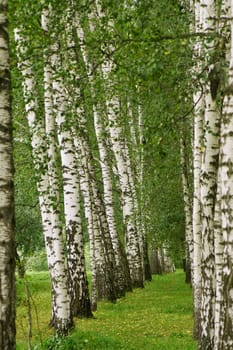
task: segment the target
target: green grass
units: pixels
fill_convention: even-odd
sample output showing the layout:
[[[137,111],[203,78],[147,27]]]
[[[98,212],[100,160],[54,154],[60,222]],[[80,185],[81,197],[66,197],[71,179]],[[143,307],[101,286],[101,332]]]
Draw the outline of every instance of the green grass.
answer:
[[[118,350],[122,349],[129,350],[196,350],[197,346],[196,342],[192,338],[192,329],[193,325],[192,312],[192,298],[190,286],[184,284],[184,273],[180,271],[175,273],[161,276],[154,276],[152,283],[147,283],[144,289],[138,289],[119,300],[114,304],[106,302],[100,302],[94,319],[77,319],[75,328],[66,340],[62,340],[58,338],[51,339],[52,331],[47,328],[50,316],[50,298],[48,274],[44,273],[38,273],[32,274],[27,277],[30,286],[33,299],[37,307],[38,313],[38,325],[35,321],[35,314],[33,305],[33,344],[40,344],[40,333],[43,342],[47,341],[47,345],[43,349],[49,348],[48,343],[49,341],[52,350],[74,349],[97,350]],[[18,281],[17,347],[20,350],[27,349],[27,310],[24,285]],[[42,349],[38,345],[37,349]]]

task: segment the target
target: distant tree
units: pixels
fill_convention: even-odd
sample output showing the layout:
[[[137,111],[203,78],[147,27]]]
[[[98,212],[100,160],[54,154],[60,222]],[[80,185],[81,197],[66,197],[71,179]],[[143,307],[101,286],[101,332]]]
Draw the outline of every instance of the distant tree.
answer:
[[[192,208],[191,191],[191,187],[190,170],[189,168],[190,164],[187,143],[187,137],[184,135],[187,135],[187,131],[185,129],[185,124],[183,119],[180,124],[180,151],[182,174],[182,180],[184,201],[185,223],[185,240],[186,248],[185,261],[186,283],[192,283],[193,273],[193,240],[192,219]]]

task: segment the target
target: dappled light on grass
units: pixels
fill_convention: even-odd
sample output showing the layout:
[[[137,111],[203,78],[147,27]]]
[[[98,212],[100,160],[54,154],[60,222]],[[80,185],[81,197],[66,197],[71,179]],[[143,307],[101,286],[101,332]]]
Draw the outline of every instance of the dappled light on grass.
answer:
[[[94,319],[75,319],[76,328],[70,335],[67,341],[75,345],[78,350],[84,349],[89,350],[118,350],[122,349],[129,350],[195,350],[197,346],[192,337],[192,329],[193,325],[192,312],[192,294],[190,286],[184,283],[184,275],[180,270],[174,274],[159,276],[154,276],[152,283],[147,283],[144,289],[136,289],[132,293],[128,293],[126,297],[120,299],[114,304],[107,302],[100,302]],[[47,327],[50,316],[50,308],[49,304],[50,300],[49,283],[48,275],[38,274],[29,276],[33,298],[34,298],[37,305],[40,330],[41,330],[44,342],[51,335],[51,331]],[[19,328],[21,320],[26,311],[25,305],[19,299],[18,306],[18,318],[17,323]],[[27,349],[25,334],[19,329],[18,336],[18,344],[25,342],[25,347],[22,345],[17,349]],[[34,318],[33,342],[39,344],[37,327]],[[23,293],[22,285],[18,286],[21,298]],[[26,323],[24,322],[24,331],[26,331]]]

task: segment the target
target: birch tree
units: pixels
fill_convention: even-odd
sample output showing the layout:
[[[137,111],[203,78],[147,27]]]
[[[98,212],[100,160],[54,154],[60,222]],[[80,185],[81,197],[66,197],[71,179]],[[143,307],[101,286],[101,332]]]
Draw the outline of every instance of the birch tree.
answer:
[[[193,273],[194,317],[194,338],[200,338],[201,324],[200,314],[201,306],[201,234],[201,218],[200,195],[200,182],[201,160],[202,153],[201,153],[203,138],[203,129],[204,107],[204,83],[201,81],[198,85],[197,90],[194,94],[193,98],[194,108],[194,139],[193,162],[194,189],[193,198]],[[197,63],[196,67],[194,69],[194,75],[200,74],[202,70],[200,59],[202,54],[201,51],[201,43],[197,38],[194,48],[194,57]],[[200,32],[202,23],[200,13],[200,2],[195,1],[193,7],[191,6],[194,15],[195,27],[195,32]]]
[[[62,167],[64,205],[66,239],[69,289],[69,293],[71,300],[71,309],[74,316],[92,316],[90,305],[89,295],[84,253],[83,230],[81,221],[80,200],[81,202],[79,183],[78,169],[70,123],[67,118],[68,108],[71,108],[65,87],[62,78],[58,74],[61,70],[61,54],[58,49],[58,43],[55,37],[55,29],[51,29],[51,25],[52,7],[42,14],[42,22],[44,31],[51,36],[48,40],[52,42],[48,52],[52,54],[45,62],[45,82],[48,81],[48,85],[44,92],[48,94],[48,103],[53,106],[49,117],[56,119],[56,129],[58,136]],[[64,17],[67,19],[67,15]]]
[[[125,291],[131,289],[130,284],[129,276],[127,272],[128,268],[124,265],[128,263],[123,259],[123,252],[117,231],[117,227],[113,199],[113,193],[112,174],[110,160],[110,153],[108,148],[109,142],[109,133],[105,128],[106,122],[106,118],[104,118],[105,112],[98,101],[98,96],[96,96],[94,68],[94,64],[88,56],[88,51],[85,42],[85,35],[79,19],[76,12],[75,23],[81,51],[86,68],[92,96],[93,110],[94,124],[98,147],[100,160],[100,164],[102,172],[103,186],[103,196],[106,213],[106,217],[107,221],[115,258],[117,273],[116,271],[116,276],[118,283],[119,296],[124,295]],[[93,26],[91,26],[90,30],[94,30]]]
[[[117,282],[115,272],[115,258],[113,253],[113,249],[106,217],[105,209],[103,205],[100,193],[98,187],[93,166],[92,165],[93,159],[88,139],[84,136],[88,134],[83,123],[79,134],[79,139],[75,136],[75,142],[79,155],[81,170],[81,188],[84,198],[85,209],[87,217],[89,229],[89,235],[91,247],[91,252],[93,272],[95,274],[94,279],[99,299],[105,298],[111,301],[115,301],[117,294]],[[97,296],[93,286],[92,290],[94,293],[93,302]],[[92,305],[96,305],[94,301]]]
[[[233,284],[232,265],[233,261],[232,242],[233,237],[232,224],[232,200],[233,188],[232,165],[232,152],[233,148],[232,137],[233,123],[232,125],[233,102],[233,95],[232,91],[233,79],[233,25],[231,19],[230,24],[231,37],[230,44],[230,56],[229,69],[227,83],[225,90],[225,95],[223,105],[223,112],[221,133],[221,137],[220,178],[221,183],[220,187],[221,209],[222,239],[223,247],[223,252],[218,250],[217,262],[222,264],[222,276],[218,274],[218,300],[217,307],[220,308],[217,321],[219,322],[216,332],[216,349],[231,349],[233,345],[233,334],[232,330],[233,322]],[[230,18],[232,18],[233,12],[233,2],[230,0]]]
[[[114,64],[111,58],[107,57],[102,58],[105,60],[101,66],[103,80],[104,84],[105,102],[109,126],[109,132],[111,137],[112,149],[115,157],[121,191],[121,201],[125,231],[125,240],[126,254],[129,265],[130,275],[133,287],[143,287],[143,265],[142,244],[142,239],[140,239],[140,234],[137,230],[136,219],[136,210],[135,210],[137,203],[135,202],[136,194],[130,161],[128,148],[124,138],[123,131],[121,125],[121,115],[119,95],[116,88],[116,83],[114,80]],[[97,13],[100,18],[104,16],[101,7],[101,3],[96,2]],[[114,48],[109,44],[108,50],[110,54],[113,54]],[[115,25],[112,22],[111,25]]]
[[[228,224],[225,217],[226,208],[230,208],[228,204],[224,203],[224,193],[228,193],[227,186],[224,179],[229,176],[225,167],[225,152],[225,136],[228,132],[228,122],[226,122],[230,104],[229,93],[224,98],[224,112],[221,119],[222,107],[222,96],[224,92],[224,77],[227,65],[226,46],[228,35],[229,1],[222,1],[220,5],[212,1],[201,1],[200,4],[196,2],[195,12],[196,16],[196,29],[205,34],[207,38],[197,44],[196,51],[199,58],[201,54],[205,53],[205,66],[203,71],[207,71],[206,79],[200,82],[202,88],[196,96],[195,109],[196,113],[194,145],[194,206],[193,217],[194,247],[194,310],[195,314],[194,335],[199,337],[199,349],[224,349],[232,346],[230,341],[222,345],[223,334],[228,334],[223,320],[226,310],[223,300],[225,295],[223,279],[223,266],[225,249],[224,232]],[[220,149],[220,124],[222,119],[221,136],[221,152]]]
[[[31,134],[32,149],[35,168],[37,179],[37,184],[45,241],[48,263],[50,273],[52,292],[52,312],[51,323],[59,333],[65,335],[72,325],[72,319],[70,309],[70,301],[67,286],[67,276],[65,263],[64,246],[62,228],[60,222],[58,202],[57,175],[56,163],[54,163],[54,159],[48,156],[48,151],[46,137],[45,126],[39,111],[38,101],[35,95],[36,88],[36,84],[33,73],[32,66],[32,62],[25,58],[27,40],[21,35],[19,30],[15,30],[15,38],[17,45],[18,65],[23,77],[23,87],[25,102],[25,109],[29,127]]]
[[[214,324],[214,296],[215,292],[214,231],[214,216],[217,182],[217,174],[219,150],[220,115],[216,101],[218,92],[213,77],[216,67],[216,63],[214,57],[216,44],[214,39],[207,38],[202,45],[198,43],[196,46],[195,51],[198,57],[205,54],[205,63],[208,71],[207,82],[201,82],[199,86],[201,87],[200,91],[194,95],[195,110],[196,112],[194,127],[195,132],[194,137],[194,200],[193,224],[194,246],[194,297],[195,317],[194,334],[198,336],[199,331],[201,330],[200,339],[200,349],[212,349],[213,344]],[[210,36],[216,33],[215,20],[217,14],[216,9],[216,5],[214,1],[201,1],[196,3],[195,8],[196,31],[200,31],[206,35]],[[202,125],[202,110],[204,120]],[[201,70],[197,67],[197,71]],[[203,151],[201,155],[201,148]]]
[[[0,348],[4,350],[14,350],[16,346],[15,341],[15,279],[14,275],[15,269],[15,249],[14,226],[14,211],[13,168],[12,124],[11,103],[11,84],[9,58],[9,41],[7,15],[7,1],[2,0],[0,3],[1,10],[0,25],[0,72],[1,78],[0,101],[0,229],[1,233],[0,240],[0,297],[1,301],[0,306]]]
[[[62,53],[57,50],[54,68],[56,84],[54,88],[58,93],[57,98],[59,102],[55,103],[60,109],[60,121],[63,117],[62,126],[58,129],[66,133],[65,141],[73,139],[73,150],[77,162],[80,175],[80,185],[84,200],[84,204],[91,244],[91,254],[93,277],[92,282],[93,299],[91,304],[96,305],[96,295],[95,290],[96,282],[98,285],[98,298],[104,297],[110,300],[115,300],[116,296],[115,288],[117,284],[115,276],[115,263],[108,225],[106,219],[105,209],[102,204],[101,195],[98,189],[95,172],[93,165],[93,158],[88,135],[86,111],[83,105],[84,102],[80,84],[80,73],[81,69],[80,64],[77,60],[77,46],[75,40],[71,3],[66,7],[65,28],[65,36],[60,36],[60,44],[64,46],[66,53],[60,56],[58,55]],[[66,70],[66,74],[61,64],[61,59],[63,60]],[[72,146],[69,150],[69,156],[72,152]],[[60,148],[64,148],[64,143]],[[60,123],[57,117],[58,125]]]

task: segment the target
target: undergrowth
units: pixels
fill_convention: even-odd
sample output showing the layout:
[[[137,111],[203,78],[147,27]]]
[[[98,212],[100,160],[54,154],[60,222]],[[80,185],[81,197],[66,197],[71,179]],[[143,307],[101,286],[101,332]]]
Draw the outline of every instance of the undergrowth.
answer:
[[[52,330],[48,328],[50,313],[50,301],[49,278],[47,273],[32,273],[26,277],[30,288],[32,299],[32,350],[119,350],[196,350],[197,346],[192,337],[193,320],[192,315],[192,299],[190,286],[184,283],[184,274],[180,269],[177,273],[160,276],[154,276],[152,282],[146,284],[145,289],[137,289],[118,300],[115,305],[108,302],[99,302],[97,310],[93,319],[75,319],[76,328],[65,339],[52,334]],[[27,350],[27,305],[24,285],[22,281],[17,280],[17,350]]]

